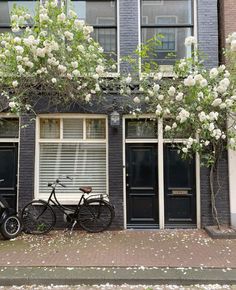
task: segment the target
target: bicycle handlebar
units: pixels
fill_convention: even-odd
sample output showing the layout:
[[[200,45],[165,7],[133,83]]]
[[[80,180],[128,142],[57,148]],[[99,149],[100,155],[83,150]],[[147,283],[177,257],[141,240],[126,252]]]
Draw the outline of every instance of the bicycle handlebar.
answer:
[[[67,175],[68,176],[63,177],[63,176],[58,178],[58,179],[55,180],[55,182],[49,183],[48,182],[48,187],[56,186],[57,184],[63,187],[65,187],[67,186],[62,183],[61,182],[60,180],[61,178],[73,180],[73,178],[71,178],[71,177]]]

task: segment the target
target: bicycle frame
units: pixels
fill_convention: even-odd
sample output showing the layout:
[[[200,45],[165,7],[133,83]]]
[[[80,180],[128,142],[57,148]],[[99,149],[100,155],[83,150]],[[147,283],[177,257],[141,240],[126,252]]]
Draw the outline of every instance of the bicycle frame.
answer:
[[[87,199],[84,197],[85,193],[83,193],[77,205],[76,206],[75,210],[72,209],[68,207],[62,205],[58,200],[56,196],[56,192],[55,191],[57,185],[56,183],[53,187],[52,185],[52,190],[50,195],[47,201],[47,204],[51,206],[52,204],[56,206],[66,217],[69,217],[70,214],[75,214],[75,216],[78,212],[79,208],[82,203],[83,200],[83,202]],[[69,213],[67,212],[71,212]]]

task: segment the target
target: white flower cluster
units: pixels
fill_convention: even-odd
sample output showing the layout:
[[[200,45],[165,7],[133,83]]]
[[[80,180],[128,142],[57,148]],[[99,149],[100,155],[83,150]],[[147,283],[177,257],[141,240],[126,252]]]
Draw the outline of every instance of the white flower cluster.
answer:
[[[33,21],[34,25],[32,28],[21,29],[27,22],[31,18],[30,14],[25,12],[25,8],[13,8],[15,9],[11,19],[13,32],[21,30],[19,35],[7,33],[0,35],[0,60],[1,62],[0,75],[5,77],[5,81],[15,89],[20,90],[21,86],[21,80],[30,80],[36,78],[38,82],[44,80],[44,82],[53,84],[55,88],[60,88],[61,91],[66,80],[73,81],[75,85],[70,87],[80,91],[77,97],[89,102],[93,94],[94,95],[100,92],[100,78],[104,75],[106,68],[106,61],[103,55],[103,50],[97,43],[92,40],[91,35],[93,28],[86,25],[84,21],[79,19],[76,13],[72,10],[66,15],[63,8],[58,4],[58,0],[48,0],[39,5],[38,14]],[[74,92],[67,91],[68,95],[74,96]],[[82,78],[86,78],[86,82],[81,81]]]
[[[230,47],[231,51],[235,52],[236,50],[236,32],[235,32],[228,36],[227,40],[226,38],[226,43],[230,45]]]

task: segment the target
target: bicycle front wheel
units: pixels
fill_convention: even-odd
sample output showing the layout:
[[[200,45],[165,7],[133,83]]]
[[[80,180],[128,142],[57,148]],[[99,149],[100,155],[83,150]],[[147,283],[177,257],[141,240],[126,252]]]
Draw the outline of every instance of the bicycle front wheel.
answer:
[[[52,230],[55,225],[56,221],[56,216],[52,208],[49,204],[42,200],[34,200],[25,206],[22,211],[21,216],[22,221],[23,225],[23,230],[25,233],[32,234],[45,234]]]
[[[90,199],[92,200],[87,200],[85,204],[84,204],[79,208],[78,217],[78,222],[83,229],[89,232],[100,232],[105,230],[111,225],[114,215],[114,211],[112,207],[104,201],[99,199]]]

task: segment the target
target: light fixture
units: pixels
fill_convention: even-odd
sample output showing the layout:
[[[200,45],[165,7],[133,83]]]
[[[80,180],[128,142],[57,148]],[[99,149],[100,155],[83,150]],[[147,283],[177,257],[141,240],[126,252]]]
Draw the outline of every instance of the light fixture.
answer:
[[[113,111],[110,115],[110,125],[113,127],[118,127],[120,124],[120,115],[117,111]]]

